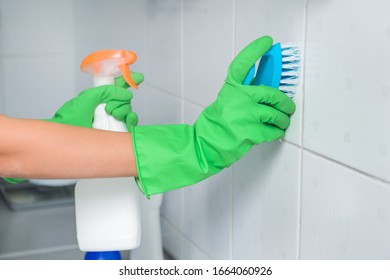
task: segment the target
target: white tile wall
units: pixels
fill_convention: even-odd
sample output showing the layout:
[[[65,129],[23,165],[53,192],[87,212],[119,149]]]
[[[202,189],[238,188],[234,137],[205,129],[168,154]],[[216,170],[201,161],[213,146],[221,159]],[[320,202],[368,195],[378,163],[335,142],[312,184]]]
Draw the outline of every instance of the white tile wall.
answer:
[[[301,259],[390,259],[390,242],[389,238],[390,232],[390,186],[374,178],[370,178],[348,168],[307,152],[304,152],[303,161],[304,170],[302,184],[302,212],[301,235]]]
[[[299,227],[298,219],[300,164],[300,151],[297,147],[284,143],[275,142],[261,145],[254,148],[234,166],[233,218],[233,235],[232,242],[234,259],[293,259],[297,257],[297,244]]]
[[[213,259],[229,259],[231,256],[230,242],[231,238],[232,188],[232,169],[226,169],[218,174],[204,181],[188,187],[184,190],[183,205],[184,218],[183,227],[183,232],[186,237],[199,247],[198,248]],[[192,253],[187,250],[187,256],[183,255],[187,259]]]
[[[224,81],[226,76],[228,66],[232,58],[233,26],[233,0],[200,0],[196,1],[183,1],[183,52],[183,76],[184,90],[183,94],[185,99],[194,103],[206,106],[214,100]]]
[[[145,83],[139,91],[133,91],[135,100],[142,94],[143,104],[144,108],[140,108],[143,112],[143,118],[140,117],[140,123],[150,125],[180,123],[181,105],[181,100],[177,97],[150,86]],[[135,106],[133,110],[138,110]]]
[[[212,260],[212,258],[196,246],[194,243],[187,239],[184,239],[183,246],[183,259],[188,260]]]
[[[173,224],[167,220],[163,216],[161,219],[161,223],[162,239],[164,248],[165,248],[174,259],[183,259],[183,251],[184,237],[181,230],[177,228],[176,227],[177,223]],[[164,205],[170,204],[168,203],[166,199],[169,194],[165,193],[167,194],[164,194]],[[176,210],[180,212],[180,208]],[[165,212],[166,214],[166,211],[162,211]]]
[[[387,52],[390,48],[390,21],[386,15],[390,7],[388,1],[380,0],[373,2],[348,0],[350,1],[310,1],[308,6],[306,84],[304,123],[305,129],[304,146],[308,148],[389,182],[390,178],[390,132],[388,122],[390,118],[390,81],[389,77],[390,69],[390,56]]]
[[[165,1],[151,0],[146,1],[145,39],[146,41],[145,46],[146,54],[144,58],[146,62],[146,69],[145,71],[146,83],[149,83],[158,88],[180,97],[181,95],[181,84],[182,86],[181,75],[181,16],[182,6],[180,0],[167,0]]]
[[[233,194],[231,202],[228,198],[209,202],[218,186],[210,180],[182,190],[184,194],[180,208],[184,213],[184,220],[177,219],[176,235],[181,236],[180,242],[169,244],[174,251],[186,252],[187,257],[205,254],[204,258],[265,259],[326,258],[387,258],[386,218],[390,212],[384,203],[388,197],[389,182],[388,177],[388,130],[382,128],[388,118],[388,86],[385,76],[388,71],[388,56],[373,56],[372,47],[365,40],[372,37],[370,30],[375,29],[376,38],[380,43],[380,53],[386,53],[390,31],[385,15],[381,15],[390,5],[384,1],[378,1],[375,9],[370,9],[364,1],[345,1],[341,4],[335,1],[250,1],[238,0],[224,4],[218,12],[212,10],[219,1],[211,1],[210,6],[200,1],[195,2],[183,1],[183,97],[183,121],[192,124],[204,106],[210,103],[218,90],[215,81],[224,78],[229,50],[236,53],[249,42],[262,35],[271,34],[277,42],[294,42],[301,46],[306,67],[296,99],[297,109],[285,138],[288,142],[262,145],[253,149],[249,154],[233,166]],[[210,248],[210,242],[220,234],[213,224],[219,222],[217,218],[212,218],[215,209],[231,208],[231,217],[221,225],[231,224],[230,239],[224,248]],[[319,196],[307,181],[314,171],[327,182],[322,187],[323,195]],[[198,79],[203,74],[199,65],[203,60],[196,59],[197,50],[201,50],[201,57],[207,57],[211,68],[206,79]],[[365,208],[363,202],[357,205],[353,199],[347,199],[350,192],[359,198],[370,197],[369,213],[363,214]],[[337,221],[346,217],[352,211],[358,212],[360,216],[340,227]],[[363,15],[369,9],[377,18],[364,27]],[[351,94],[345,98],[342,79],[345,86],[354,86],[354,94],[360,97],[356,101]],[[218,58],[214,56],[215,46],[220,48],[223,43],[227,50]],[[200,205],[208,211],[203,215],[194,211],[192,205]],[[325,163],[320,166],[310,161],[310,156]],[[215,39],[215,34],[224,28],[228,32]],[[220,26],[220,13],[224,11],[224,27]],[[321,227],[321,233],[313,234],[314,225]],[[373,209],[379,195],[381,203],[378,209]],[[372,71],[374,63],[381,70],[379,74]],[[362,69],[360,61],[363,56],[363,65],[369,65],[369,70]],[[338,181],[343,182],[344,191],[337,187]],[[345,30],[353,33],[353,37],[344,36]],[[384,233],[372,234],[371,227]],[[349,51],[351,37],[354,44],[353,51]],[[204,46],[201,36],[210,43]],[[330,201],[337,197],[337,205]],[[367,101],[368,91],[373,96]],[[360,30],[366,36],[362,40]],[[364,56],[364,50],[371,55]],[[229,19],[233,9],[233,19]],[[368,242],[363,247],[358,244]],[[205,30],[205,21],[209,27]],[[221,238],[226,239],[226,232]],[[332,103],[327,102],[331,96]],[[310,150],[319,154],[313,155]]]
[[[1,7],[2,25],[2,42],[3,54],[9,55],[26,54],[42,54],[67,52],[71,51],[72,45],[73,25],[72,20],[73,4],[71,0],[62,1],[40,0],[29,1],[23,0],[2,0],[0,3]]]
[[[48,118],[52,117],[55,111],[65,102],[75,96],[74,90],[72,57],[69,53],[65,55],[24,57],[20,56],[12,57],[6,57],[3,59],[4,99],[4,113],[14,117],[35,118]]]
[[[297,43],[302,48],[305,68],[301,86],[295,98],[297,109],[283,143],[276,142],[257,146],[231,168],[197,185],[166,193],[162,209],[162,230],[164,246],[173,257],[179,259],[389,259],[388,223],[390,194],[390,135],[386,125],[389,118],[390,96],[389,72],[390,23],[386,13],[390,7],[387,0],[364,1],[264,0],[158,0],[74,1],[34,1],[35,6],[28,1],[1,0],[1,88],[2,111],[15,116],[42,116],[52,112],[62,101],[91,84],[90,78],[78,71],[78,63],[88,52],[102,48],[129,48],[137,51],[139,60],[132,69],[145,73],[145,82],[138,91],[134,91],[134,110],[139,113],[141,124],[193,123],[203,108],[214,100],[225,78],[227,68],[235,53],[255,38],[268,34],[276,41]],[[60,80],[56,71],[46,72],[40,81],[37,67],[61,70]],[[46,104],[40,107],[18,102],[21,98]],[[27,68],[28,76],[20,83],[18,77]],[[53,9],[58,4],[62,9]]]
[[[2,88],[2,112],[16,117],[49,118],[59,106],[74,95],[73,78],[72,72],[73,66],[73,40],[72,1],[50,1],[46,0],[36,1],[2,1],[1,5],[1,45]]]

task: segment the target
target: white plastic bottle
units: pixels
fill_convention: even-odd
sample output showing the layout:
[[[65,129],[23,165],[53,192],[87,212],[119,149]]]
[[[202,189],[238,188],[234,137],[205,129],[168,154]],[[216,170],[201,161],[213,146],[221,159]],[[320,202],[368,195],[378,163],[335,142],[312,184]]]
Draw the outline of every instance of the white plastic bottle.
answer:
[[[80,251],[92,252],[130,250],[138,247],[140,243],[141,233],[140,210],[140,193],[133,177],[125,177],[123,178],[87,179],[79,180],[76,185],[75,192],[76,223],[77,231],[77,238]],[[95,87],[101,85],[114,84],[114,78],[122,73],[125,66],[134,61],[128,62],[122,55],[124,51],[120,51],[117,53],[109,50],[111,57],[104,57],[108,53],[98,56],[100,52],[94,53],[84,59],[82,66],[83,71],[93,74]],[[115,131],[127,132],[125,125],[106,113],[104,109],[105,104],[100,104],[95,111],[93,128]]]

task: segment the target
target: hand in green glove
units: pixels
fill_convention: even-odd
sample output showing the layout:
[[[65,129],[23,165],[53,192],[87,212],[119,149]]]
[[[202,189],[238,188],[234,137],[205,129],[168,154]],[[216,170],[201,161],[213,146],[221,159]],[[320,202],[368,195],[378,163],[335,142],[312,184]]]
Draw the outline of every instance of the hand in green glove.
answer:
[[[106,103],[105,111],[116,118],[117,120],[126,122],[127,126],[130,127],[137,125],[138,117],[132,110],[131,105],[132,93],[128,90],[129,86],[122,77],[115,78],[115,85],[105,85],[85,90],[76,97],[65,103],[55,114],[51,119],[46,119],[46,121],[89,128],[92,128],[94,113],[97,106],[102,103]],[[143,82],[144,78],[143,74],[134,72],[130,73],[134,81],[137,85]],[[4,180],[14,184],[24,181],[26,179],[10,178],[4,178]]]
[[[164,192],[199,182],[229,166],[246,154],[253,145],[271,141],[282,138],[285,130],[290,124],[289,115],[294,113],[295,105],[291,99],[277,89],[265,86],[242,86],[243,81],[252,66],[272,45],[272,37],[265,36],[254,41],[241,51],[229,66],[227,78],[218,95],[217,100],[207,107],[200,115],[194,125],[139,126],[132,128],[134,150],[138,173],[138,184],[146,196]]]
[[[76,97],[65,103],[55,114],[51,119],[47,119],[47,121],[89,128],[92,128],[94,113],[97,106],[102,103],[106,103],[105,111],[116,118],[117,120],[126,122],[129,127],[137,124],[138,118],[136,114],[132,111],[131,104],[131,100],[133,96],[131,92],[127,90],[129,86],[121,76],[115,79],[115,85],[105,85],[88,89],[82,92]],[[142,83],[144,78],[143,74],[132,72],[132,77],[135,83],[138,84]]]

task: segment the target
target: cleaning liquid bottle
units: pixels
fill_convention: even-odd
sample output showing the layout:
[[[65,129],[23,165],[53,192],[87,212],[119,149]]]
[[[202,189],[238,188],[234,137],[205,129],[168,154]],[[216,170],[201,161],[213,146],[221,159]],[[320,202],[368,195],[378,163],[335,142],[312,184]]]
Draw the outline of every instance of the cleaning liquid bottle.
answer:
[[[140,193],[134,179],[130,177],[122,178],[82,179],[77,182],[75,189],[76,226],[79,249],[86,252],[85,259],[120,259],[120,251],[137,248],[140,244],[141,233],[140,210]],[[131,78],[129,66],[138,58],[134,52],[122,50],[103,50],[91,54],[84,58],[80,66],[81,70],[92,75],[95,87],[103,85],[114,84],[115,77],[122,75],[126,82],[134,88],[138,88]],[[123,132],[128,131],[124,123],[107,114],[104,109],[105,104],[100,104],[95,111],[93,128]]]

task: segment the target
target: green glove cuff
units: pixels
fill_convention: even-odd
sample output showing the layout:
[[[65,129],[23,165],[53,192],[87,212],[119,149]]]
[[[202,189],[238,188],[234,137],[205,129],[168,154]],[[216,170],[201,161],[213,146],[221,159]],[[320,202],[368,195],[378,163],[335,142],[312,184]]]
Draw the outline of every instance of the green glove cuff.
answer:
[[[138,184],[141,191],[148,197],[152,195],[165,192],[182,187],[194,184],[207,178],[208,177],[217,173],[223,169],[223,167],[217,167],[210,164],[204,154],[201,143],[196,142],[196,134],[194,126],[181,125],[145,126],[133,127],[132,131],[133,145],[137,165],[138,177]]]

